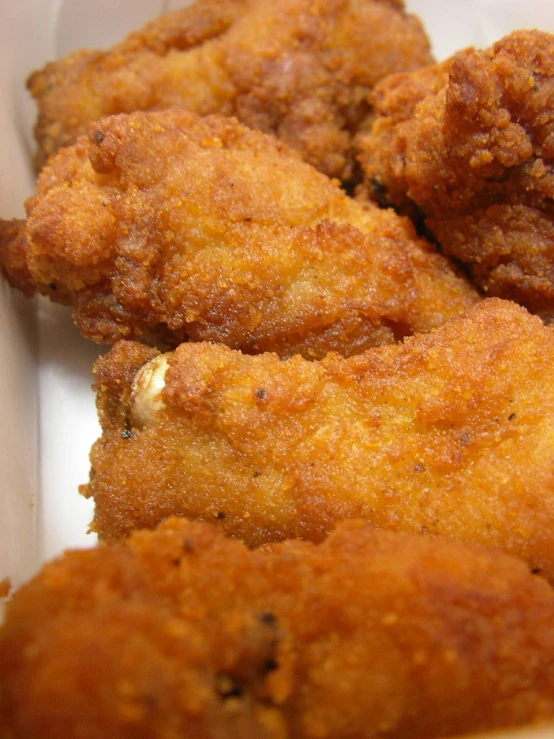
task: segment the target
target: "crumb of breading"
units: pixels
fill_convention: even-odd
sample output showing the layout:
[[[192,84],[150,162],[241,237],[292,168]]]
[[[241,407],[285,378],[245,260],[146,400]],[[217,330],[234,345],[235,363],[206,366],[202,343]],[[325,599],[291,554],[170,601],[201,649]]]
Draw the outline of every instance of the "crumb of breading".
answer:
[[[10,577],[6,577],[0,580],[0,598],[7,598],[12,590],[12,583]]]

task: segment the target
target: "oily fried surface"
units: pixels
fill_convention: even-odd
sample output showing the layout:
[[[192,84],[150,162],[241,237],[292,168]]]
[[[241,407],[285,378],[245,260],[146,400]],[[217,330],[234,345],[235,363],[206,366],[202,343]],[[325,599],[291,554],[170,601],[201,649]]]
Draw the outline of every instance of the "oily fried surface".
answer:
[[[84,335],[102,343],[134,337],[157,345],[175,345],[186,339],[219,341],[248,352],[276,351],[285,356],[299,351],[310,357],[324,356],[330,348],[348,354],[438,325],[478,299],[472,289],[429,244],[417,238],[409,221],[375,207],[365,211],[333,183],[272,137],[247,129],[235,120],[218,117],[200,118],[184,110],[114,116],[93,125],[88,140],[60,152],[40,175],[35,196],[27,202],[29,217],[16,238],[0,241],[0,262],[13,285],[28,287],[29,275],[10,268],[23,251],[37,291],[74,306],[76,323]]]
[[[411,74],[393,76],[384,81],[374,93],[378,117],[371,132],[360,136],[361,159],[369,194],[423,220],[444,251],[469,265],[473,278],[485,293],[515,300],[551,321],[554,315],[554,122],[550,113],[554,105],[554,35],[538,31],[519,31],[505,37],[485,51],[464,50],[442,65]]]
[[[351,135],[369,113],[368,95],[376,81],[394,71],[410,70],[431,62],[428,41],[419,20],[404,13],[402,0],[200,0],[189,7],[153,21],[107,52],[82,51],[50,64],[30,77],[28,86],[40,109],[35,133],[40,147],[35,161],[39,167],[62,146],[73,144],[79,135],[85,133],[89,123],[105,115],[178,106],[201,114],[218,113],[236,116],[248,125],[273,134],[299,151],[304,159],[326,173],[346,180],[352,176]]]
[[[276,355],[246,356],[220,345],[188,344],[146,366],[129,386],[129,378],[153,356],[151,350],[123,341],[97,362],[95,370],[99,412],[103,433],[91,452],[92,478],[82,491],[96,500],[93,527],[103,539],[111,541],[127,536],[135,528],[152,528],[172,513],[218,523],[228,534],[244,539],[250,546],[294,536],[319,541],[341,519],[360,516],[385,529],[427,532],[493,545],[522,557],[554,578],[554,395],[550,369],[554,360],[554,331],[514,303],[489,298],[431,334],[412,337],[400,345],[380,347],[347,359],[332,354],[320,362],[309,362],[298,356],[283,362]],[[158,369],[150,379],[147,373],[158,362]]]
[[[346,522],[322,545],[291,541],[264,551],[250,551],[241,543],[227,539],[214,527],[172,518],[156,532],[137,532],[129,544],[71,553],[50,564],[13,598],[0,638],[0,735],[14,739],[74,737],[154,738],[295,737],[431,739],[474,730],[529,723],[554,717],[554,593],[542,578],[531,575],[523,563],[505,555],[453,541],[382,532],[360,522]]]

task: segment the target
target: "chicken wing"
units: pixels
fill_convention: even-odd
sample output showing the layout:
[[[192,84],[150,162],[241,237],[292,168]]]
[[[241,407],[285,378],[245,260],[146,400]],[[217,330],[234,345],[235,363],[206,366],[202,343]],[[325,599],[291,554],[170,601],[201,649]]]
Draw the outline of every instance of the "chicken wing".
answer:
[[[366,176],[366,192],[375,199],[423,221],[444,252],[467,264],[475,281],[485,294],[513,299],[550,321],[554,318],[554,121],[551,112],[554,107],[554,35],[539,31],[518,31],[504,38],[485,51],[463,50],[441,65],[409,74],[390,76],[375,89],[376,120],[370,133],[359,134],[360,160]]]
[[[285,356],[297,352],[318,358],[331,349],[349,354],[419,331],[429,330],[478,300],[473,290],[428,243],[418,239],[410,223],[391,211],[363,210],[338,187],[274,138],[222,117],[203,118],[177,109],[153,113],[137,113],[106,118],[92,127],[89,144],[84,138],[74,147],[62,150],[41,173],[35,195],[28,203],[29,220],[20,224],[6,223],[0,230],[0,263],[11,282],[28,293],[35,289],[57,301],[74,304],[76,323],[84,335],[99,342],[136,338],[158,345],[173,346],[187,339],[220,341],[248,352],[276,351]]]
[[[304,159],[329,175],[349,179],[352,174],[352,133],[369,113],[368,95],[375,82],[390,72],[413,69],[431,62],[428,40],[418,19],[404,12],[402,0],[199,0],[190,7],[162,17],[150,23],[107,52],[82,51],[48,65],[31,76],[27,85],[38,104],[39,114],[35,132],[40,147],[36,159],[39,168],[58,148],[74,143],[78,135],[85,133],[89,123],[109,114],[180,106],[203,115],[211,113],[235,115],[247,125],[275,135],[300,152]]]
[[[283,362],[275,355],[246,356],[218,344],[184,344],[173,353],[162,354],[133,342],[120,342],[94,367],[102,434],[91,452],[91,479],[82,491],[96,501],[93,528],[103,540],[113,541],[127,536],[134,528],[152,528],[172,513],[218,523],[226,532],[253,545],[293,537],[320,541],[339,520],[358,516],[386,529],[433,533],[495,546],[522,557],[554,579],[554,385],[550,374],[554,359],[554,331],[515,303],[489,298],[430,334],[412,337],[400,345],[380,347],[348,359],[333,354],[316,363],[297,356]]]
[[[11,739],[75,737],[126,739],[220,739],[224,737],[271,739],[327,737],[331,739],[430,739],[483,729],[554,719],[554,592],[516,558],[453,541],[376,531],[362,522],[346,522],[320,546],[294,540],[254,553],[210,526],[173,518],[156,531],[135,533],[128,548],[120,545],[70,553],[50,564],[14,597],[0,635],[0,735]]]

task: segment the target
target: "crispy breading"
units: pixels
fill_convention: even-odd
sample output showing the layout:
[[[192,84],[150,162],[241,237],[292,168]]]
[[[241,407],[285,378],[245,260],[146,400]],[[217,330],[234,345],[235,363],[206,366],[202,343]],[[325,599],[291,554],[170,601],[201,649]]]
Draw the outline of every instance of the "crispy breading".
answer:
[[[260,551],[249,551],[242,543],[226,539],[215,527],[172,518],[156,531],[135,533],[128,547],[119,545],[69,553],[49,565],[14,597],[0,634],[0,737],[54,739],[62,737],[168,739],[237,737],[359,739],[432,739],[474,730],[554,719],[554,592],[518,559],[459,542],[380,531],[360,522],[346,522],[321,545],[291,541]]]
[[[76,322],[83,335],[100,342],[136,338],[158,345],[174,346],[187,339],[220,341],[248,352],[276,351],[285,356],[299,351],[310,357],[322,357],[330,348],[348,354],[419,331],[427,331],[478,300],[475,292],[429,244],[417,238],[411,224],[391,211],[364,210],[328,178],[300,160],[297,154],[272,137],[220,116],[204,118],[176,109],[154,113],[138,113],[107,118],[92,126],[90,138],[60,152],[40,174],[35,195],[27,202],[29,217],[15,237],[12,223],[1,230],[0,261],[11,282],[27,291],[33,282],[37,291],[74,306]],[[21,261],[25,254],[29,274],[22,274]]]
[[[554,387],[551,377],[554,355],[554,331],[515,303],[489,298],[434,332],[409,338],[401,345],[379,347],[348,359],[333,354],[316,363],[297,356],[283,362],[275,355],[248,356],[210,343],[186,344],[164,356],[132,342],[121,342],[97,362],[94,372],[103,434],[91,452],[91,479],[82,491],[95,499],[94,530],[108,542],[127,536],[134,528],[152,528],[172,513],[214,522],[251,545],[293,537],[321,540],[340,519],[360,516],[385,529],[433,533],[495,546],[522,557],[554,579]]]
[[[551,113],[554,106],[554,35],[539,31],[515,31],[484,51],[464,50],[439,66],[413,73],[388,77],[375,90],[375,107],[378,115],[371,132],[359,135],[360,159],[366,178],[366,192],[377,200],[423,221],[445,252],[468,265],[474,279],[485,294],[516,300],[549,321],[554,318],[554,120]]]
[[[31,76],[27,85],[38,104],[39,114],[35,131],[39,146],[36,162],[39,167],[62,146],[73,144],[87,129],[89,123],[109,114],[180,106],[203,115],[213,113],[236,116],[248,125],[273,134],[300,152],[304,159],[329,175],[349,179],[352,174],[352,134],[369,113],[368,95],[375,83],[390,72],[413,69],[431,62],[428,40],[418,18],[405,13],[401,0],[215,0],[199,0],[190,7],[156,19],[107,52],[81,51],[49,64]]]

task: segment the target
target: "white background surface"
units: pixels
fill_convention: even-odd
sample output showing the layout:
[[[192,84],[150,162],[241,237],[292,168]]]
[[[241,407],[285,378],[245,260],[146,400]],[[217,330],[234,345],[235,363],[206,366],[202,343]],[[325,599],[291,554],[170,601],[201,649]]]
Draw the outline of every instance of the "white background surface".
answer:
[[[91,382],[91,364],[101,349],[81,338],[72,324],[68,310],[43,301],[25,301],[0,282],[0,345],[3,351],[0,366],[0,464],[3,476],[0,491],[0,579],[9,575],[16,585],[34,571],[40,562],[69,547],[87,546],[95,540],[85,532],[91,517],[91,505],[77,494],[77,486],[88,478],[88,451],[98,432]],[[0,0],[0,98],[0,217],[22,216],[24,198],[32,192],[33,181],[29,166],[34,108],[23,87],[28,73],[46,61],[84,46],[104,47],[161,10],[185,4],[166,0],[71,0],[48,2],[44,0]],[[538,27],[554,31],[554,2],[550,0],[528,0],[524,3],[505,0],[408,0],[407,7],[420,14],[433,41],[435,53],[439,59],[466,45],[486,46],[515,27]]]

